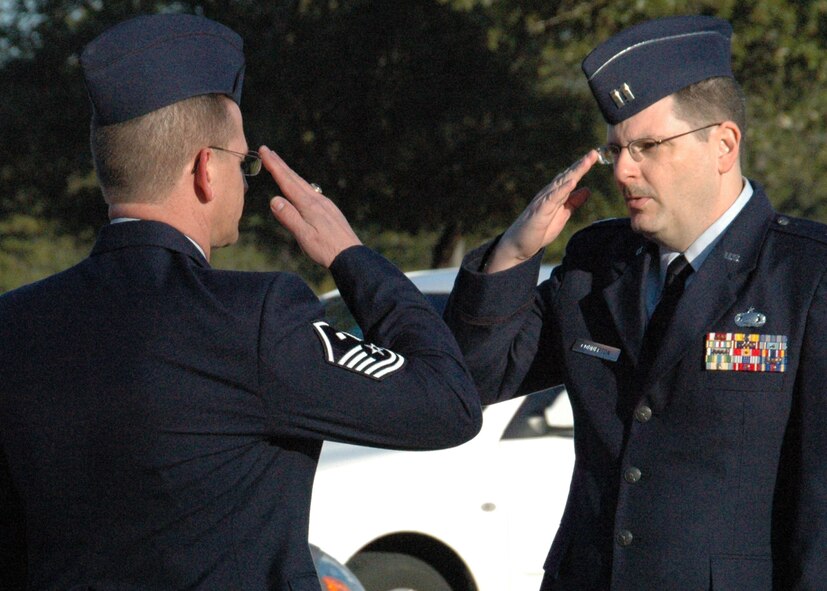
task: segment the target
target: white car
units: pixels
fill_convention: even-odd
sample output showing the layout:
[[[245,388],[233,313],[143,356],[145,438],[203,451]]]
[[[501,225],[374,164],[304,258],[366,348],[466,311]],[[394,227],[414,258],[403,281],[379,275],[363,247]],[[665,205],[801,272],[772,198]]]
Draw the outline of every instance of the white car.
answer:
[[[427,452],[390,451],[325,442],[315,481],[311,508],[310,539],[350,568],[368,591],[537,591],[542,577],[544,560],[562,516],[574,462],[572,413],[565,390],[560,387],[485,407],[482,430],[472,441],[452,449]],[[453,283],[457,269],[409,273],[412,280],[441,312]],[[359,332],[335,291],[321,297],[329,304],[331,323],[341,329]],[[552,267],[544,267],[539,278],[546,279]]]

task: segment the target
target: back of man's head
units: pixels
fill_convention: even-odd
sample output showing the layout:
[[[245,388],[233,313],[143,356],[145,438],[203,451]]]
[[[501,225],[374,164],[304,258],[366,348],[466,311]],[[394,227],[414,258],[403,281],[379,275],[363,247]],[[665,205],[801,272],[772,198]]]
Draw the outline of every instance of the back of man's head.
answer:
[[[226,99],[240,102],[244,70],[244,60],[241,38],[229,28],[203,17],[170,14],[136,17],[107,30],[87,45],[81,56],[84,77],[92,106],[91,145],[97,172],[107,203],[156,202],[163,199],[189,165],[193,166],[198,149],[210,145],[222,145],[230,136],[232,128]]]
[[[192,172],[198,150],[204,146],[224,146],[232,136],[233,128],[225,97],[217,94],[207,94],[185,99],[133,119],[105,126],[92,122],[90,142],[97,176],[107,204],[140,202],[155,203],[162,202],[188,168]]]

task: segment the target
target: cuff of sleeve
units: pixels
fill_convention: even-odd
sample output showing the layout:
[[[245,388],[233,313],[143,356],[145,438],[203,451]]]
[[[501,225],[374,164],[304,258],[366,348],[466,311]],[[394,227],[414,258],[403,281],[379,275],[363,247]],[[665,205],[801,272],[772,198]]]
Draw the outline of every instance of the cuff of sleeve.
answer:
[[[509,269],[491,274],[483,273],[482,268],[496,243],[496,239],[468,253],[463,261],[454,289],[454,301],[460,313],[467,318],[480,323],[497,322],[514,314],[533,300],[544,251],[543,249],[533,257]]]

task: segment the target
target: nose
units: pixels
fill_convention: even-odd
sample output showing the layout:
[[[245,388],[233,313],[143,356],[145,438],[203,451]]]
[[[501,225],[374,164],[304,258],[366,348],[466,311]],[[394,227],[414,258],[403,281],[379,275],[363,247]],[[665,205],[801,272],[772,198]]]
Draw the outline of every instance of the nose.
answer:
[[[613,165],[613,175],[615,180],[618,185],[622,186],[626,184],[631,180],[639,177],[639,163],[632,158],[628,148],[622,148]]]

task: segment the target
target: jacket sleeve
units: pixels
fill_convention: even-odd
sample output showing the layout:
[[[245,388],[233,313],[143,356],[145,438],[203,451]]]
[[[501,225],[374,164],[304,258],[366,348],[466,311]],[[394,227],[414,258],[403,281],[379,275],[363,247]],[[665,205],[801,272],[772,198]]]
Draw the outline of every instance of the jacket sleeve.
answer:
[[[468,254],[464,261],[445,311],[445,319],[456,337],[479,391],[483,403],[492,403],[560,384],[563,374],[554,362],[555,356],[552,351],[556,333],[545,312],[552,297],[557,280],[555,273],[537,288],[537,280],[543,253],[539,253],[527,261],[510,269],[494,274],[486,274],[479,271],[494,243],[484,245]]]
[[[794,396],[779,469],[773,530],[773,551],[778,574],[784,579],[779,588],[801,591],[810,591],[823,588],[827,575],[827,469],[827,388],[824,383],[827,372],[827,351],[824,346],[824,338],[827,333],[827,280],[823,276],[807,317],[807,321],[795,386]]]
[[[324,323],[323,308],[317,297],[295,276],[281,274],[268,291],[262,321],[259,361],[260,384],[274,435],[338,440],[351,443],[399,449],[437,449],[457,445],[475,436],[481,425],[480,400],[453,336],[436,311],[408,279],[387,260],[362,245],[341,253],[330,267],[343,298],[365,334],[364,341]]]
[[[21,591],[26,588],[26,568],[27,562],[24,521],[20,500],[12,484],[8,464],[0,437],[0,591]]]

